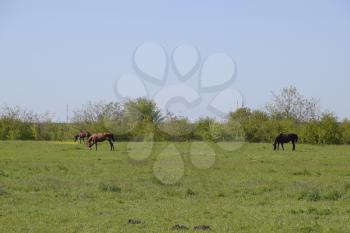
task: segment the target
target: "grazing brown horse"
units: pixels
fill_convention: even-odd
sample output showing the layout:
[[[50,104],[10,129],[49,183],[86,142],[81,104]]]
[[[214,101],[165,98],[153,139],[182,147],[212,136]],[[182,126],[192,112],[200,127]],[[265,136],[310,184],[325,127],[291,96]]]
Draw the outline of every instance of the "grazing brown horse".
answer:
[[[85,138],[88,138],[92,135],[87,131],[81,131],[76,135],[75,135],[74,139],[75,143],[79,138],[80,143],[80,145],[82,141],[85,142]]]
[[[96,146],[96,150],[97,152],[97,147],[98,142],[102,142],[107,140],[108,141],[110,145],[110,149],[111,151],[114,150],[114,146],[113,142],[115,142],[115,139],[113,134],[111,133],[95,133],[90,136],[87,141],[87,145],[91,151],[93,145],[95,145]]]

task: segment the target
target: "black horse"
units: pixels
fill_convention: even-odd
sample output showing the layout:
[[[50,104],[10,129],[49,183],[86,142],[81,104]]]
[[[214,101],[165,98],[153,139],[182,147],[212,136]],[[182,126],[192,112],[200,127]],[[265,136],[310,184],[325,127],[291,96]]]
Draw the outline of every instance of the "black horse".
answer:
[[[298,140],[298,135],[296,134],[282,134],[282,133],[278,136],[277,136],[273,145],[274,146],[274,150],[279,150],[279,145],[281,144],[283,151],[284,149],[284,143],[287,143],[292,142],[293,146],[293,152],[296,148],[294,147],[296,147],[295,145]]]

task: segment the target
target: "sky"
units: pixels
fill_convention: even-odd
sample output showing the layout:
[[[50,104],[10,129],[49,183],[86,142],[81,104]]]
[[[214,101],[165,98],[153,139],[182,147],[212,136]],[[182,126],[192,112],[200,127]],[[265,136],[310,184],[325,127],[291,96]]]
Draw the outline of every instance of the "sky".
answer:
[[[115,90],[116,79],[124,74],[134,73],[133,56],[137,47],[148,42],[158,44],[170,55],[176,47],[184,44],[193,46],[199,50],[201,61],[212,54],[223,53],[231,56],[237,66],[233,88],[242,94],[246,106],[256,109],[262,109],[271,98],[271,91],[278,92],[281,88],[293,85],[306,96],[319,98],[323,110],[332,111],[341,118],[350,117],[350,2],[346,0],[300,0],[270,1],[247,0],[235,1],[228,0],[208,1],[164,0],[134,1],[70,1],[66,0],[52,1],[0,0],[0,105],[19,106],[39,112],[50,111],[59,122],[66,118],[66,105],[69,104],[69,114],[90,101],[117,101]],[[198,110],[197,115],[206,115],[204,111]]]

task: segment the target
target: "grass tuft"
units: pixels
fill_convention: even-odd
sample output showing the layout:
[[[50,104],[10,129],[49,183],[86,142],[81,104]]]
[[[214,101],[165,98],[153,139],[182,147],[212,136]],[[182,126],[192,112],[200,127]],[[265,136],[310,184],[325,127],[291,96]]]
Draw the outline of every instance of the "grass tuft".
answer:
[[[6,193],[4,189],[3,190],[2,186],[0,186],[0,196],[7,194]]]
[[[0,176],[4,177],[8,177],[8,174],[3,171],[4,170],[0,170]]]
[[[192,197],[196,195],[196,194],[193,190],[189,189],[187,189],[186,193],[186,197]]]
[[[342,198],[342,193],[336,190],[331,190],[329,193],[325,194],[323,198],[326,200],[336,201]]]
[[[121,188],[112,182],[102,182],[99,184],[99,188],[101,191],[108,192],[113,192],[117,193],[121,192]]]
[[[293,172],[292,174],[296,176],[310,176],[313,174],[306,169],[302,170],[304,171]]]
[[[303,190],[299,195],[298,200],[304,200],[311,201],[315,202],[320,200],[321,198],[320,191],[318,189],[314,188],[313,188],[309,190]]]

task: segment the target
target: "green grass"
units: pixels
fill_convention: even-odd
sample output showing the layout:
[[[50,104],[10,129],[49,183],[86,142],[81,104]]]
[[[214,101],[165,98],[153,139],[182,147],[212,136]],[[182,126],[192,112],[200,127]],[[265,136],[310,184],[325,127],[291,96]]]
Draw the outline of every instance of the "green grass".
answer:
[[[290,145],[286,147],[286,151],[273,152],[271,144],[246,144],[233,152],[218,152],[212,165],[208,168],[199,161],[197,168],[195,158],[204,151],[212,152],[200,146],[193,146],[191,151],[187,143],[178,144],[174,147],[166,147],[166,143],[157,143],[153,155],[147,156],[148,145],[129,147],[124,143],[118,143],[114,152],[108,151],[108,143],[103,144],[98,152],[86,150],[83,145],[73,144],[38,142],[0,142],[0,232],[137,232],[205,232],[201,230],[193,230],[194,226],[208,225],[213,232],[293,232],[297,233],[326,232],[350,232],[350,146],[322,146],[298,145],[296,152],[290,151]],[[175,179],[180,179],[176,184],[167,185],[157,179],[156,170],[163,165],[174,172]],[[162,156],[166,158],[178,156],[176,160],[167,160],[167,164],[158,162]],[[227,148],[238,146],[228,143],[222,146]],[[177,154],[175,147],[181,152],[181,156]]]

